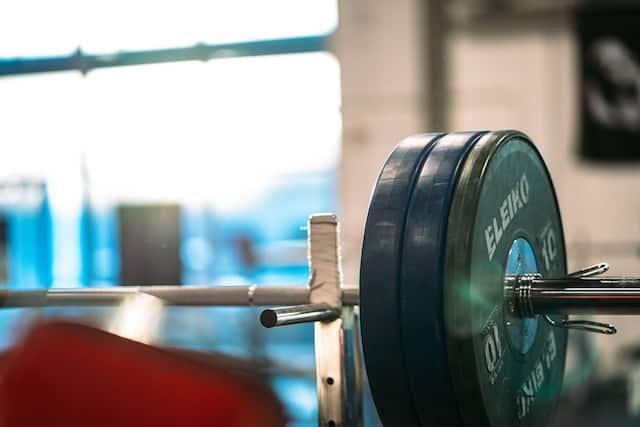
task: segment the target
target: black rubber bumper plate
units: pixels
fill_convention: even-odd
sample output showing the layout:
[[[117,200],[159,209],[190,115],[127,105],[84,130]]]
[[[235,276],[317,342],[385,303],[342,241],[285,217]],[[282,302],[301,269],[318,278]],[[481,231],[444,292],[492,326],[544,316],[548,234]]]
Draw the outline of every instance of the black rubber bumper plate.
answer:
[[[362,340],[369,382],[381,420],[387,425],[417,426],[417,419],[407,381],[400,324],[400,267],[407,209],[419,168],[441,134],[431,134],[408,138],[400,143],[392,152],[382,168],[372,195],[365,227],[360,274],[361,290],[360,295],[361,313],[361,324],[368,326],[362,329]]]
[[[556,277],[566,274],[564,239],[557,201],[548,172],[539,153],[525,135],[514,131],[457,133],[426,136],[414,151],[399,146],[385,165],[375,188],[366,225],[361,267],[360,303],[365,361],[375,403],[381,419],[386,426],[542,426],[548,424],[561,386],[566,346],[566,331],[552,327],[541,318],[517,318],[505,305],[505,276],[509,274],[538,273]]]

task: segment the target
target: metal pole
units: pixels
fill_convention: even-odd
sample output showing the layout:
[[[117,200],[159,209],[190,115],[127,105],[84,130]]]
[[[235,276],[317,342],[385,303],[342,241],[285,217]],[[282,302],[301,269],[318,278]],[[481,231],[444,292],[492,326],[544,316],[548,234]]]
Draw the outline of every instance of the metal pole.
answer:
[[[334,320],[339,317],[339,311],[332,308],[325,304],[310,304],[287,307],[282,307],[264,310],[261,314],[260,319],[263,326],[269,328],[277,326],[281,326],[319,321],[327,321]]]
[[[106,306],[119,305],[125,297],[137,294],[146,294],[161,299],[166,305],[185,306],[284,306],[305,305],[310,303],[310,290],[308,286],[253,286],[149,286],[129,287],[64,289],[58,288],[43,290],[0,290],[0,308],[38,307],[57,306]],[[343,288],[343,304],[354,305],[358,303],[358,288]]]

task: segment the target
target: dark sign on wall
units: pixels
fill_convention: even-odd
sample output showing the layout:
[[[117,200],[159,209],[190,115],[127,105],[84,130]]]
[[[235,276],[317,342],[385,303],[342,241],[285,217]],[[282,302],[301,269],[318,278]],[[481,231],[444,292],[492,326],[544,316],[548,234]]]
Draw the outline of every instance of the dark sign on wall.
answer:
[[[165,205],[126,205],[120,206],[118,211],[120,251],[120,284],[125,285],[156,285],[177,284],[181,283],[180,238],[180,206],[167,204]]]
[[[581,154],[588,159],[604,161],[640,161],[640,6],[617,5],[586,8],[578,12],[577,25],[581,66]]]

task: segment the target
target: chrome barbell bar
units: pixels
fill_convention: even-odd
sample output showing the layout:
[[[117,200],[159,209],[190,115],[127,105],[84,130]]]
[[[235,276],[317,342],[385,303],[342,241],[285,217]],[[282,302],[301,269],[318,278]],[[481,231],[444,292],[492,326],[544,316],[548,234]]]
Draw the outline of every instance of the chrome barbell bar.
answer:
[[[250,285],[246,286],[230,285],[202,286],[156,285],[97,288],[62,288],[27,290],[16,290],[0,289],[0,308],[91,306],[118,306],[125,298],[139,294],[149,295],[159,299],[167,306],[225,306],[282,307],[269,310],[265,315],[265,326],[275,326],[336,318],[326,311],[336,308],[326,304],[312,304],[311,299],[311,285],[266,286]],[[640,277],[595,277],[594,270],[599,274],[609,269],[606,264],[601,263],[563,278],[545,278],[536,273],[506,277],[506,301],[512,305],[513,311],[523,317],[559,314],[601,314],[624,315],[640,314]],[[341,287],[340,304],[348,306],[359,305],[359,288],[355,286]]]
[[[108,306],[119,305],[124,298],[139,294],[145,294],[161,299],[165,305],[177,306],[290,306],[310,304],[311,291],[309,285],[271,286],[252,285],[248,286],[227,285],[205,286],[157,285],[153,286],[138,286],[91,288],[60,288],[29,290],[0,289],[0,308],[80,306]],[[357,305],[359,292],[356,287],[342,288],[342,305]]]

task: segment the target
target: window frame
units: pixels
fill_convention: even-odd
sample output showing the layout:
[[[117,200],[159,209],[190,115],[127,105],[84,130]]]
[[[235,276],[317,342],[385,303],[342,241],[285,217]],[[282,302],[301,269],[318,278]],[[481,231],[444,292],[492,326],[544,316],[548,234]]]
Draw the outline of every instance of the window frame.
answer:
[[[94,69],[138,65],[153,64],[199,60],[204,62],[215,59],[255,56],[301,53],[327,51],[329,34],[324,35],[276,39],[261,40],[245,42],[218,44],[210,44],[198,43],[192,46],[151,50],[125,51],[107,54],[86,54],[79,47],[73,54],[66,56],[16,58],[0,59],[0,77],[62,71],[79,71],[84,75]]]

